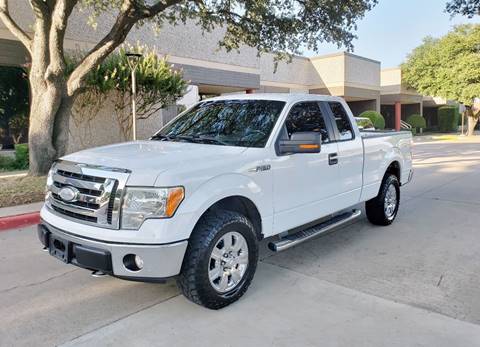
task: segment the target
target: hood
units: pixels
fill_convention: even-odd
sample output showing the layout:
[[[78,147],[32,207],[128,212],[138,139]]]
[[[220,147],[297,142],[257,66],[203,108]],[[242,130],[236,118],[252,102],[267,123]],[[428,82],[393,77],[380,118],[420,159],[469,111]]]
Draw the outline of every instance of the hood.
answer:
[[[99,147],[85,150],[68,155],[60,159],[80,163],[105,166],[109,167],[127,169],[131,171],[132,173],[128,180],[128,185],[153,186],[158,175],[166,170],[171,169],[179,165],[192,165],[197,161],[214,160],[226,155],[238,155],[247,149],[244,147],[224,146],[181,142],[159,141],[135,141]]]

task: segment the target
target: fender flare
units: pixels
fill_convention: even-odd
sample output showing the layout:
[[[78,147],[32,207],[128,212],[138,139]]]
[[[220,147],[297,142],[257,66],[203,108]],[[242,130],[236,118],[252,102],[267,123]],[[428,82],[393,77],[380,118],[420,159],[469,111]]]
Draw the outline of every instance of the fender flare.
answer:
[[[236,173],[237,174],[226,174],[217,176],[204,183],[199,187],[184,201],[185,205],[181,207],[181,212],[190,215],[190,219],[186,223],[185,227],[189,233],[189,237],[195,226],[204,213],[212,206],[216,203],[226,198],[234,196],[242,197],[251,201],[257,209],[262,221],[262,230],[265,231],[271,229],[272,225],[266,225],[265,218],[273,213],[273,208],[271,198],[271,192],[264,192],[261,188],[255,181],[248,176]]]

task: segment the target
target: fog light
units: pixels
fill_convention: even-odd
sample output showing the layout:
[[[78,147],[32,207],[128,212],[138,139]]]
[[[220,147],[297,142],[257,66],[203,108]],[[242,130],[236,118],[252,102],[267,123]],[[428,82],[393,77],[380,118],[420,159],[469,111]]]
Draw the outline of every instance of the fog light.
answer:
[[[139,256],[134,254],[128,254],[124,256],[123,261],[125,268],[131,271],[135,272],[139,271],[143,268],[144,264],[144,263],[143,259]]]
[[[140,269],[142,269],[144,265],[144,261],[143,260],[140,256],[136,255],[135,254],[134,262],[135,260],[135,265]]]

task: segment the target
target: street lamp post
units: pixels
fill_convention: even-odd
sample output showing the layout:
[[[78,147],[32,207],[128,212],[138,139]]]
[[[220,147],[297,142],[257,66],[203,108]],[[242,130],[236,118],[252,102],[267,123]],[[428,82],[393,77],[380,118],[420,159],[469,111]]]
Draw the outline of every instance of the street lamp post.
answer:
[[[142,57],[142,55],[138,53],[126,53],[128,64],[131,70],[132,93],[132,118],[133,116],[132,125],[133,140],[135,141],[136,139],[136,74],[136,70],[138,66],[140,58]]]

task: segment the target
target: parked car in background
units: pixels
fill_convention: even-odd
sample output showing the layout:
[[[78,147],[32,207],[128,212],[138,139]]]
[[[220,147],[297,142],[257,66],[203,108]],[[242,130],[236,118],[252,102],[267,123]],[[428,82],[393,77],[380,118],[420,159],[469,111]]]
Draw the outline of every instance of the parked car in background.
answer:
[[[375,128],[372,121],[368,118],[364,117],[355,117],[355,120],[357,125],[360,130],[375,130]]]
[[[38,231],[40,240],[51,255],[67,263],[124,279],[156,282],[175,276],[182,293],[194,302],[212,309],[219,309],[237,300],[245,293],[253,278],[258,261],[260,240],[271,237],[269,246],[272,251],[282,251],[358,217],[361,212],[353,207],[365,201],[367,218],[374,224],[387,226],[395,220],[399,207],[401,186],[407,184],[412,176],[411,132],[361,132],[346,102],[338,97],[303,94],[252,94],[220,97],[202,101],[172,120],[149,140],[123,143],[85,150],[65,156],[54,164],[48,176],[46,202],[41,211],[42,220]]]

